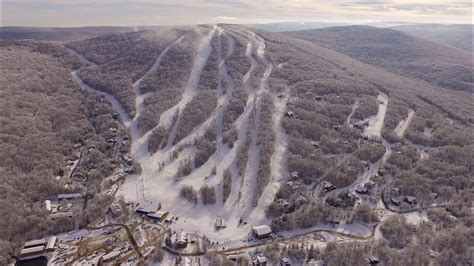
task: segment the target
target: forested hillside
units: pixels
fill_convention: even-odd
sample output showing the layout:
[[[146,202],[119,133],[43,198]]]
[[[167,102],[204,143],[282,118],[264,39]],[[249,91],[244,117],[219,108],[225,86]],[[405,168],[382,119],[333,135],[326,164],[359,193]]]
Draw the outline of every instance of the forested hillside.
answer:
[[[0,45],[1,75],[0,84],[2,88],[1,107],[0,154],[2,159],[0,163],[0,239],[0,264],[5,264],[16,252],[16,248],[28,239],[73,229],[75,224],[83,226],[95,219],[94,212],[103,210],[106,205],[96,192],[100,191],[100,182],[114,171],[118,166],[105,146],[110,127],[120,128],[120,124],[112,117],[113,110],[109,104],[101,102],[98,95],[81,92],[71,78],[70,70],[79,68],[82,64],[78,59],[66,52],[62,46],[32,42],[1,41]],[[88,208],[73,210],[76,216],[74,220],[66,218],[54,221],[48,217],[49,213],[44,207],[44,199],[56,198],[59,193],[80,192],[90,197]],[[76,168],[87,173],[89,180],[83,185],[71,181],[69,174],[73,175],[66,162],[76,160],[78,155],[86,147],[97,146],[87,157],[94,159],[89,162],[84,161]]]
[[[365,26],[348,26],[344,27],[334,27],[311,30],[288,32],[284,34],[297,38],[307,40],[321,46],[341,52],[363,62],[381,67],[391,72],[418,79],[447,88],[472,92],[474,87],[472,72],[472,54],[464,51],[422,39],[397,31]]]
[[[399,31],[404,32],[418,38],[421,38],[435,42],[441,43],[447,45],[461,49],[469,53],[473,53],[473,37],[474,29],[472,24],[458,25],[429,24],[422,24],[420,25],[409,25],[395,26],[390,28]]]

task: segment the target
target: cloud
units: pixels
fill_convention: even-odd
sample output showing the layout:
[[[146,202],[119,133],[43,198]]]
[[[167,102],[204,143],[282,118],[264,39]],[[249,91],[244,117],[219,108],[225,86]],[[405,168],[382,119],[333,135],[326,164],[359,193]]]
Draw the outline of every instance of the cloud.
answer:
[[[399,21],[416,22],[471,23],[472,17],[472,7],[471,1],[460,0],[456,1],[442,0],[340,0],[325,1],[321,0],[171,0],[14,0],[3,0],[2,10],[3,15],[2,22],[6,25],[72,26],[93,25],[142,25],[216,23],[220,21],[232,21],[232,23],[256,23],[286,21],[320,21],[358,23],[362,21]]]
[[[221,20],[235,20],[239,18],[236,17],[222,16],[217,16],[216,19]]]

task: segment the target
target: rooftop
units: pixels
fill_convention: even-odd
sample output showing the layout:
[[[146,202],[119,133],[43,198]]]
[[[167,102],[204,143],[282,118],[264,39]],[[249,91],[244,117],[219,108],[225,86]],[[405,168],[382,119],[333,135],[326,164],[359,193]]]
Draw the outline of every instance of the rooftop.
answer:
[[[33,253],[36,253],[44,251],[45,246],[43,245],[39,246],[38,246],[27,248],[22,249],[20,253],[21,256],[27,256]]]
[[[46,238],[44,238],[42,239],[32,240],[28,241],[24,244],[24,248],[32,247],[42,245],[48,244],[46,243],[48,242]]]
[[[256,226],[252,227],[253,232],[258,235],[263,235],[270,234],[272,232],[271,228],[267,225],[258,225],[260,226]]]

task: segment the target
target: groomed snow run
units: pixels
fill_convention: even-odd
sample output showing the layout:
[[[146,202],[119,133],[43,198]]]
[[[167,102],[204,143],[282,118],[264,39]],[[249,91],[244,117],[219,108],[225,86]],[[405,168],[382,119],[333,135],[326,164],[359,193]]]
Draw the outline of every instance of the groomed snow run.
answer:
[[[401,120],[400,122],[394,130],[397,136],[397,137],[402,138],[404,134],[404,133],[410,124],[413,118],[415,113],[414,111],[410,109],[407,117],[405,120]]]
[[[381,136],[381,132],[383,125],[388,103],[388,97],[385,93],[380,93],[377,98],[377,99],[379,103],[378,111],[377,115],[373,116],[374,117],[369,118],[369,125],[365,130],[365,135],[371,137],[380,138]]]

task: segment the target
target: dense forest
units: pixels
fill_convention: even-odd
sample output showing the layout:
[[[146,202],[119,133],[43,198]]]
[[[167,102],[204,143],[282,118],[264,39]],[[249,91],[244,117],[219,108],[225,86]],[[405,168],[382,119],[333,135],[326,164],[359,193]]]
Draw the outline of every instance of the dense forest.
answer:
[[[472,57],[471,53],[415,37],[398,31],[365,26],[348,26],[346,27],[334,27],[312,30],[289,32],[285,33],[290,36],[310,41],[327,48],[339,51],[363,62],[381,67],[392,72],[419,79],[444,87],[456,90],[473,91],[474,83],[472,75]]]
[[[0,43],[2,100],[1,125],[1,153],[2,160],[0,168],[0,217],[1,235],[0,264],[6,264],[22,242],[32,238],[73,229],[76,222],[82,227],[100,217],[92,213],[102,212],[110,200],[93,195],[101,189],[100,182],[118,167],[118,163],[106,148],[106,141],[110,134],[109,127],[120,128],[120,124],[112,117],[113,111],[110,105],[101,101],[98,95],[81,92],[72,80],[70,71],[82,66],[79,60],[65,51],[61,46],[35,42],[4,41]],[[48,213],[43,204],[44,200],[55,198],[59,193],[80,192],[90,197],[88,208],[76,212],[75,221],[66,218],[54,221],[48,217]],[[88,173],[89,181],[83,185],[72,182],[68,175],[67,160],[75,160],[76,154],[85,147],[96,147],[77,168]]]

